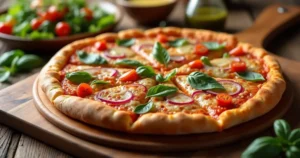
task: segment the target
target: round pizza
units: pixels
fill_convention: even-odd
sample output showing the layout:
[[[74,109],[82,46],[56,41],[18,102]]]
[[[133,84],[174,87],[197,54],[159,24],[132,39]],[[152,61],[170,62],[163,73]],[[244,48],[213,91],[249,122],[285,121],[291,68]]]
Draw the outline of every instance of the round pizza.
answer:
[[[265,114],[275,107],[281,98],[286,86],[278,62],[263,49],[254,47],[249,44],[239,42],[235,36],[223,33],[194,29],[169,27],[144,30],[134,29],[122,31],[118,33],[106,33],[93,38],[84,39],[71,43],[60,50],[43,69],[39,81],[48,98],[59,111],[72,118],[93,125],[108,129],[133,133],[173,135],[222,131]]]

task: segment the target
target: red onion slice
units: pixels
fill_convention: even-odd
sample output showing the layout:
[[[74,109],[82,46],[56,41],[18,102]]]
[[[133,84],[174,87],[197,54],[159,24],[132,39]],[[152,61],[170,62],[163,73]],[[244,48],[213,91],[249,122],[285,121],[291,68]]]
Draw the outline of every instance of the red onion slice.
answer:
[[[114,59],[121,59],[126,57],[125,53],[123,52],[117,52],[113,50],[107,50],[109,51],[105,51],[104,54],[107,58]],[[111,52],[113,51],[116,53]]]
[[[94,99],[99,101],[99,100],[110,104],[117,105],[124,104],[130,102],[134,97],[133,93],[129,91],[121,92],[114,95],[117,96],[121,96],[121,98],[117,100],[114,98],[109,96],[109,94],[114,93],[106,90],[103,90],[99,92],[95,95]]]
[[[180,93],[170,96],[167,97],[167,102],[171,104],[178,105],[185,105],[190,104],[194,102],[193,98],[190,97],[184,94]]]
[[[154,45],[149,43],[145,43],[147,44],[143,44],[139,45],[138,50],[139,51],[143,49],[152,49]]]
[[[177,62],[183,62],[185,59],[185,57],[183,56],[170,56],[170,60]]]
[[[223,85],[226,89],[228,92],[228,88],[226,88],[226,84],[230,86],[231,87],[233,88],[230,88],[234,90],[227,93],[232,96],[236,96],[237,95],[243,91],[243,87],[238,83],[230,80],[218,80],[219,83]],[[208,90],[205,92],[216,95],[219,93],[221,93],[224,91],[220,92]]]
[[[148,89],[147,88],[147,87],[141,84],[129,84],[131,85],[126,85],[127,87],[131,86],[136,87],[141,87],[145,93],[146,93]]]
[[[198,94],[203,93],[203,91],[201,90],[197,90],[192,93],[192,97],[194,97]]]
[[[102,70],[100,71],[105,72],[109,72],[111,77],[116,77],[118,74],[119,73],[118,70],[117,70],[113,68],[102,68]]]

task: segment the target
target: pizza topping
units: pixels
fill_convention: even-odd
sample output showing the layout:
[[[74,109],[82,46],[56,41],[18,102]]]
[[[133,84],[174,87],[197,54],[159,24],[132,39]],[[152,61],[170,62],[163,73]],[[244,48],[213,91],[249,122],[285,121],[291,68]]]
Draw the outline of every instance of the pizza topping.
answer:
[[[217,90],[215,89],[221,90],[225,90],[225,88],[219,83],[216,80],[209,76],[203,73],[199,72],[194,72],[190,74],[187,79],[188,79],[188,82],[191,86],[192,87],[198,90]]]
[[[190,68],[196,69],[200,69],[204,67],[204,66],[201,60],[195,60],[193,61],[188,64]]]
[[[167,36],[163,34],[159,34],[157,37],[157,41],[162,42],[160,43],[164,43],[168,42],[168,37]]]
[[[144,93],[145,92],[146,94],[147,90],[147,87],[146,86],[142,84],[134,83],[135,84],[126,85],[126,87],[137,87],[142,89]],[[137,91],[137,90],[136,89],[136,91]]]
[[[154,45],[154,47],[152,51],[152,54],[155,59],[160,63],[164,65],[167,65],[168,64],[170,60],[170,56],[166,49],[162,47],[162,45],[158,42],[157,41]]]
[[[182,62],[186,59],[185,58],[184,56],[170,56],[170,60],[174,61],[175,62]]]
[[[95,100],[99,100],[113,105],[118,105],[127,103],[131,101],[134,97],[133,93],[124,88],[119,89],[121,90],[115,92],[111,92],[108,90],[103,90],[99,92],[95,95]]]
[[[147,104],[143,104],[136,107],[135,106],[134,113],[138,114],[142,114],[147,113],[153,109],[154,109],[155,106],[154,106],[153,102],[148,102]]]
[[[194,102],[193,98],[190,97],[186,95],[181,93],[176,93],[178,94],[168,96],[167,98],[167,102],[171,104],[178,105],[183,105],[192,104]]]
[[[204,42],[203,44],[208,50],[213,51],[217,51],[225,48],[226,44],[226,43],[219,44],[218,42]]]
[[[143,64],[138,61],[134,60],[125,59],[121,60],[120,60],[114,63],[117,65],[121,65],[126,66],[136,67],[143,66]]]
[[[179,90],[175,87],[168,86],[162,85],[156,85],[158,86],[154,86],[149,89],[147,93],[146,97],[163,97],[173,94],[174,94]]]
[[[109,73],[109,76],[114,77],[116,77],[119,73],[117,69],[111,68],[101,68],[101,73]]]
[[[239,62],[235,61],[233,63],[232,61],[230,68],[231,66],[231,71],[234,72],[243,72],[247,70],[247,68],[246,63],[242,61],[237,61]]]
[[[211,62],[210,61],[207,56],[203,56],[200,58],[202,62],[203,63],[208,66],[212,66]]]
[[[164,77],[162,76],[164,75],[158,74],[156,76],[156,80],[159,82],[166,82],[170,80],[170,79],[176,75],[177,71],[175,68],[173,71],[168,74]]]
[[[232,105],[232,96],[228,95],[230,94],[223,93],[219,93],[218,95],[217,93],[216,99],[218,103],[218,105],[224,107],[228,107]]]
[[[98,85],[105,84],[109,84],[109,82],[102,80],[96,80],[92,81],[90,85]]]
[[[255,81],[253,82],[259,81],[263,81],[266,79],[259,73],[247,71],[244,72],[238,72],[236,73],[238,76],[239,77],[246,80],[251,81]]]
[[[94,45],[94,46],[98,51],[102,51],[107,49],[107,45],[106,41],[102,40],[103,41],[96,42]]]
[[[184,46],[190,43],[185,39],[179,38],[181,39],[172,40],[174,41],[169,41],[169,45],[173,47],[179,47]]]
[[[221,85],[222,84],[223,87],[225,87],[227,93],[232,96],[235,96],[242,92],[243,90],[242,86],[238,83],[230,80],[220,80],[218,81]],[[208,90],[205,92],[216,95],[220,93],[220,92],[219,92],[216,90]],[[221,93],[224,93],[223,90]]]
[[[180,54],[188,54],[193,53],[195,48],[194,49],[194,45],[183,45],[185,46],[178,47],[176,48],[176,52]]]
[[[80,83],[82,84],[79,84],[76,91],[77,95],[78,96],[83,98],[92,94],[93,93],[93,89],[91,88],[89,84],[85,83]]]
[[[152,44],[154,43],[143,43],[145,44],[140,44],[140,45],[136,47],[135,48],[135,45],[133,49],[136,51],[140,51],[142,50],[151,51],[152,50],[154,45]]]
[[[104,54],[107,58],[114,59],[121,59],[126,57],[125,51],[129,51],[126,49],[128,48],[117,47],[113,48],[105,52]]]
[[[237,47],[233,49],[229,52],[230,55],[235,56],[241,56],[245,54],[245,53],[242,48],[243,47],[238,46],[240,47]]]
[[[230,57],[229,53],[224,53],[223,56],[223,58],[229,58]]]
[[[98,54],[92,53],[88,53],[82,50],[78,51],[76,53],[80,61],[85,64],[98,65],[103,64],[107,64],[107,61],[102,57]]]
[[[205,55],[209,55],[208,54],[209,51],[207,47],[201,44],[197,44],[195,47],[194,52],[195,54],[203,56]]]
[[[135,81],[139,79],[139,75],[137,74],[136,70],[132,70],[130,71],[129,71],[124,74],[119,78],[121,82],[122,81],[124,82],[129,81]]]
[[[197,90],[192,93],[192,97],[194,97],[198,94],[200,94],[204,92],[201,90]]]
[[[125,39],[119,40],[116,41],[117,45],[126,47],[130,47],[130,46],[134,45],[136,40],[133,38],[129,39]]]
[[[137,68],[136,71],[138,75],[142,77],[147,77],[145,78],[149,77],[150,78],[155,76],[156,74],[152,67],[148,66],[141,66]]]
[[[82,71],[79,71],[75,72],[71,72],[66,74],[66,78],[72,82],[73,83],[78,84],[83,83],[87,83],[93,80],[93,75],[92,77],[89,73]]]

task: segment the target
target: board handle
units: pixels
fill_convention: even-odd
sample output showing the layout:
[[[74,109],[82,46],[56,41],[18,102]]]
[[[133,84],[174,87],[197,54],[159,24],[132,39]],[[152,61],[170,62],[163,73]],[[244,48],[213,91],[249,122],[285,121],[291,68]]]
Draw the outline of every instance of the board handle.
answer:
[[[297,23],[300,18],[300,8],[295,6],[288,6],[280,4],[274,4],[264,9],[261,14],[257,17],[253,25],[248,29],[242,32],[236,34],[239,40],[243,42],[247,42],[259,47],[263,47],[271,39],[279,33],[288,27],[292,25]]]

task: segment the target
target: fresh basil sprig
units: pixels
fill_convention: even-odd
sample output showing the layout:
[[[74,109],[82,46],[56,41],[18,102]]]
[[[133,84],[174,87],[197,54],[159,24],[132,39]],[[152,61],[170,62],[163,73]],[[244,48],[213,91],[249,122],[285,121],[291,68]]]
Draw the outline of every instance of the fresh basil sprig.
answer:
[[[221,50],[221,49],[225,48],[226,44],[226,43],[219,44],[218,42],[205,42],[202,44],[206,46],[204,47],[207,47],[208,50],[213,51]]]
[[[143,64],[138,61],[134,60],[125,59],[121,60],[120,60],[114,63],[117,65],[121,65],[126,66],[136,67],[143,66]]]
[[[0,66],[7,66],[7,67],[11,66],[11,64],[14,58],[18,57],[22,57],[24,54],[25,53],[21,50],[14,50],[7,52],[3,53],[0,57]]]
[[[117,45],[122,46],[129,47],[135,44],[135,39],[133,38],[129,39],[125,39],[119,40],[116,41]]]
[[[189,42],[185,39],[179,38],[181,39],[178,39],[171,41],[168,42],[170,46],[175,47],[179,47],[189,44]]]
[[[168,74],[164,77],[163,76],[163,75],[159,74],[155,75],[157,76],[155,77],[158,82],[166,82],[170,80],[170,79],[176,75],[176,69],[174,70]]]
[[[274,125],[274,129],[276,136],[277,137],[264,137],[258,138],[252,142],[242,154],[241,157],[244,158],[252,158],[261,157],[268,158],[279,157],[280,155],[284,155],[284,153],[287,158],[296,158],[300,157],[300,128],[291,131],[289,124],[285,121],[280,119],[275,121],[273,127]]]
[[[105,84],[109,84],[109,82],[102,80],[95,80],[91,82],[91,85],[98,85]]]
[[[162,46],[159,42],[156,42],[154,45],[154,47],[152,51],[152,54],[155,59],[160,63],[164,65],[167,65],[170,61],[170,56],[166,49],[163,47]]]
[[[154,77],[156,74],[152,67],[148,66],[139,66],[136,70],[136,72],[140,75],[138,76],[145,77]]]
[[[98,54],[92,53],[88,53],[82,50],[80,50],[76,52],[77,56],[78,56],[79,60],[85,64],[94,65],[107,64],[107,63],[106,59],[102,57]]]
[[[189,84],[194,88],[200,90],[225,90],[225,88],[213,78],[203,73],[199,72],[192,72],[188,77],[187,79]]]
[[[39,57],[35,55],[31,54],[28,54],[24,55],[17,60],[15,64],[15,68],[19,71],[28,71],[34,68],[41,66],[43,63],[42,59]]]
[[[136,107],[135,106],[134,113],[138,114],[142,114],[150,112],[154,107],[154,106],[153,102],[148,102],[147,104],[143,104]]]
[[[203,63],[208,66],[212,66],[211,62],[210,61],[207,56],[203,56],[200,58],[202,62]]]
[[[1,69],[0,72],[0,82],[4,82],[8,80],[10,76],[10,71],[3,69]]]
[[[240,72],[236,73],[238,76],[239,77],[246,80],[251,81],[255,81],[253,82],[260,81],[264,81],[265,79],[261,74],[254,72],[247,71],[245,72]]]
[[[154,86],[149,89],[147,93],[146,97],[163,97],[173,94],[174,94],[179,90],[175,87],[168,86],[162,85],[156,85],[158,86]]]
[[[66,78],[72,82],[76,84],[85,83],[87,83],[93,80],[93,76],[86,72],[82,71],[79,71],[75,72],[71,72],[66,74]]]

